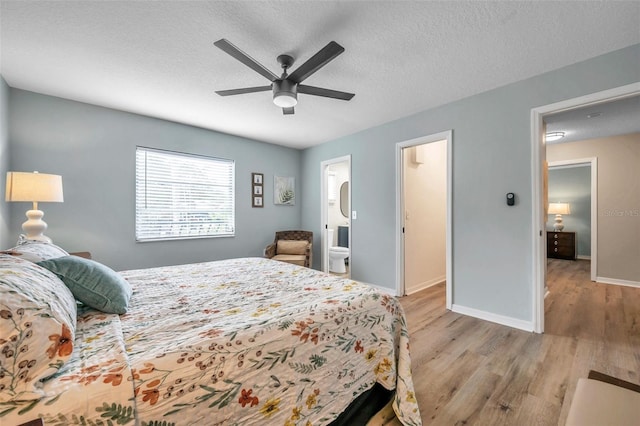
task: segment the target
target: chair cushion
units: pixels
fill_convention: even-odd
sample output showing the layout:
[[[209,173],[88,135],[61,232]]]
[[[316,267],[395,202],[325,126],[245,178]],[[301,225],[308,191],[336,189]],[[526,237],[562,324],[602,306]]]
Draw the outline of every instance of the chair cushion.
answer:
[[[305,255],[309,242],[304,240],[278,240],[277,243],[277,251],[276,251],[278,255]]]
[[[271,259],[294,264],[301,266],[305,266],[306,256],[304,255],[296,255],[282,254],[278,254]]]
[[[580,378],[578,382],[571,404],[566,424],[567,426],[616,425],[627,425],[636,424],[640,416],[640,393],[607,383],[595,380]]]

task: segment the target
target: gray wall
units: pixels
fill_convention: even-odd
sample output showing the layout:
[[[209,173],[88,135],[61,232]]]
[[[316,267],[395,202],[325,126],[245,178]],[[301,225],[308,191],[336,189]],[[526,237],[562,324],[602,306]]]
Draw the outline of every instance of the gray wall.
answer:
[[[576,232],[577,244],[577,255],[587,258],[591,256],[591,166],[584,166],[558,167],[550,167],[548,174],[548,195],[550,203],[565,202],[570,204],[570,215],[563,215],[564,232]],[[552,231],[555,215],[549,215],[547,223],[547,230]]]
[[[453,304],[520,320],[531,321],[533,287],[531,262],[534,233],[532,227],[530,114],[532,108],[640,81],[640,45],[634,45],[587,61],[416,114],[308,149],[302,152],[145,117],[12,89],[10,93],[11,170],[34,170],[62,174],[65,184],[65,204],[43,204],[52,239],[69,250],[90,250],[98,260],[121,269],[259,254],[276,229],[301,227],[315,232],[315,247],[320,247],[320,161],[352,154],[352,208],[358,212],[358,219],[352,222],[353,278],[393,289],[395,285],[395,143],[453,128],[453,278]],[[237,238],[136,244],[134,240],[134,148],[138,144],[236,159],[237,193]],[[265,173],[265,182],[271,182],[274,174],[296,175],[297,198],[295,207],[277,207],[267,203],[264,209],[250,209],[250,175],[252,171]],[[26,206],[11,206],[11,229],[18,232]],[[506,192],[516,192],[516,207],[505,206]],[[272,188],[267,184],[266,200],[270,199]],[[318,268],[321,256],[313,256]]]
[[[273,201],[273,175],[295,176],[298,193],[300,186],[300,151],[184,125],[10,88],[10,162],[12,170],[59,174],[63,176],[65,202],[40,204],[49,227],[46,234],[67,251],[91,251],[95,259],[118,270],[248,256],[261,256],[266,245],[272,241],[276,229],[299,229],[301,212],[300,201],[294,206],[274,206]],[[236,185],[236,236],[232,238],[216,238],[174,241],[136,243],[134,234],[135,218],[135,149],[136,145],[235,159]],[[265,208],[251,208],[251,172],[265,173]],[[29,207],[26,203],[12,203],[10,227],[14,242],[19,232],[24,213]]]
[[[378,126],[304,151],[302,157],[302,226],[315,232],[319,245],[320,215],[320,162],[343,155],[352,154],[352,209],[357,211],[358,219],[352,221],[352,278],[395,289],[395,143],[453,128],[453,278],[453,304],[525,321],[532,321],[532,297],[533,293],[532,254],[533,241],[531,187],[532,166],[530,117],[532,108],[640,81],[640,44],[599,57]],[[505,203],[506,192],[516,192],[516,206],[508,207]]]
[[[2,200],[4,200],[4,190],[6,183],[6,174],[9,169],[9,142],[8,127],[9,105],[9,88],[4,79],[0,75],[0,188],[2,188]],[[5,248],[11,247],[12,239],[9,230],[10,215],[8,203],[4,202],[0,202],[0,247]]]

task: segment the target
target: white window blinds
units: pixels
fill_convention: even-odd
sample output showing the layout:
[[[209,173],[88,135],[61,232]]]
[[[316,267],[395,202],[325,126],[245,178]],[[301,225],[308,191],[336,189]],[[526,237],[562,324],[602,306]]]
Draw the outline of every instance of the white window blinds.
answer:
[[[235,231],[234,192],[234,162],[230,160],[136,147],[136,241],[143,241],[228,236],[233,236]]]

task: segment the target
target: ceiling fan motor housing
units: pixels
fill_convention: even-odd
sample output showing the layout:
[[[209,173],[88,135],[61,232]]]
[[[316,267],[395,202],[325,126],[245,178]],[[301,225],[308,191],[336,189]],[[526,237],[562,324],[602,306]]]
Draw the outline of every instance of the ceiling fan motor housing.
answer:
[[[297,83],[291,81],[287,79],[279,79],[274,81],[273,82],[272,86],[273,94],[273,102],[278,106],[284,108],[289,108],[295,106],[297,103]]]
[[[226,96],[268,91],[272,89],[274,105],[281,107],[284,115],[294,115],[294,107],[297,103],[297,91],[304,94],[349,101],[355,94],[311,86],[303,85],[303,81],[346,50],[334,41],[330,42],[289,75],[287,71],[294,62],[294,57],[284,54],[276,57],[283,70],[283,74],[279,77],[225,39],[220,39],[213,44],[264,77],[272,83],[268,86],[262,86],[228,90],[216,91],[219,96]]]

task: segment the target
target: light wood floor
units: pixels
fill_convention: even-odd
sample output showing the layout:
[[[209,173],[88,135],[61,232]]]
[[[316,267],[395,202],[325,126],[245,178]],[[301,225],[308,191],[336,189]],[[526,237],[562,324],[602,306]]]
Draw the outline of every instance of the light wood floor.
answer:
[[[444,307],[444,285],[439,285],[400,299],[406,313],[410,333],[413,379],[424,425],[564,425],[578,378],[586,377],[591,368],[635,383],[640,383],[640,288],[635,288],[592,283],[589,278],[589,261],[549,260],[547,281],[550,293],[545,302],[545,334],[530,333],[446,311]]]

